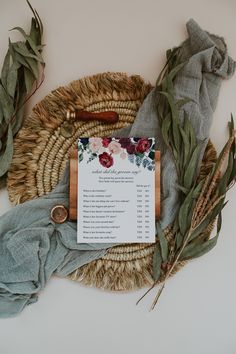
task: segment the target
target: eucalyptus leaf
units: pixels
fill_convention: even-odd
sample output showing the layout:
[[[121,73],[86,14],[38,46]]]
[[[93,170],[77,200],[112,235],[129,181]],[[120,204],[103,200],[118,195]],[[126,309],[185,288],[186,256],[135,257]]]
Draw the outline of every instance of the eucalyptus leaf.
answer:
[[[30,36],[31,38],[37,46],[40,44],[41,44],[41,30],[38,23],[35,18],[32,18],[31,23]]]
[[[5,151],[2,152],[0,156],[0,177],[4,175],[7,171],[9,167],[10,163],[12,159],[13,153],[13,137],[11,127],[11,125],[8,126],[8,131],[6,144]]]
[[[184,239],[183,234],[182,236],[181,232],[178,232],[176,235],[175,239],[176,241],[176,250],[178,250],[183,243]]]
[[[13,60],[15,60],[15,53],[14,49],[13,44],[10,39],[9,37],[8,44],[8,49],[10,53],[11,60],[15,61]]]
[[[236,135],[235,134],[234,122],[233,117],[231,113],[231,121],[229,123],[229,130],[230,136]],[[236,142],[234,138],[234,141],[232,145],[231,150],[232,151],[234,156],[235,156],[236,152]]]
[[[162,123],[161,129],[162,131],[162,135],[163,139],[167,146],[169,145],[169,131],[171,124],[171,119],[170,115],[171,114],[167,115],[164,119]]]
[[[191,244],[185,247],[185,248],[179,260],[181,261],[185,261],[187,260],[196,258],[201,256],[205,254],[215,247],[216,244],[218,239],[218,235],[213,238],[201,244],[195,243],[194,242]]]
[[[7,87],[7,81],[8,73],[10,65],[11,55],[10,56],[10,51],[8,50],[6,55],[4,61],[1,73],[1,80],[2,84],[6,91]]]
[[[175,102],[173,97],[167,92],[165,92],[161,91],[160,94],[164,95],[167,99],[170,106],[172,117],[172,127],[173,141],[178,154],[179,150],[180,152],[180,137],[179,126],[179,122],[178,111],[175,105]]]
[[[208,225],[212,224],[215,219],[221,212],[225,206],[226,204],[224,201],[224,199],[221,199],[218,204],[214,207],[211,213],[195,228],[191,234],[191,236],[189,239],[190,241],[197,237],[206,229]]]
[[[192,100],[190,98],[186,97],[185,98],[177,100],[176,102],[176,106],[178,109],[178,110],[180,109],[186,104],[190,102],[192,102]]]
[[[179,227],[178,218],[175,218],[174,222],[172,228],[173,226],[173,230],[172,230],[174,234],[179,231]]]
[[[27,94],[31,92],[32,90],[33,85],[35,81],[35,77],[31,71],[26,68],[24,68],[24,75],[26,90]]]
[[[193,189],[191,189],[180,207],[178,215],[178,219],[180,230],[183,235],[185,235],[190,225],[188,224],[189,216],[193,201]]]
[[[184,154],[183,162],[183,166],[184,168],[187,164],[189,159],[190,147],[190,142],[187,135],[182,127],[181,126],[179,127],[183,142],[182,147]]]
[[[166,82],[166,87],[163,86],[163,90],[166,89],[166,90],[169,94],[174,95],[174,88],[173,81],[171,79],[170,75],[167,75],[165,82]]]
[[[168,242],[164,233],[160,226],[161,225],[157,222],[156,224],[157,234],[160,244],[161,254],[163,262],[166,262],[168,258],[169,250],[168,246]]]
[[[184,187],[188,189],[193,185],[194,181],[196,178],[196,169],[198,165],[199,160],[201,151],[202,149],[202,145],[200,142],[194,150],[191,157],[184,174]]]
[[[14,110],[13,101],[11,97],[10,98],[1,84],[0,86],[0,103],[1,107],[4,117],[5,121],[8,122],[13,114]]]
[[[20,65],[29,69],[31,69],[29,65],[22,55],[18,54],[20,53],[15,52],[14,56],[14,60],[18,62],[20,64],[22,64]]]
[[[185,110],[184,112],[184,121],[183,128],[188,137],[188,138],[190,142],[190,153],[191,155],[196,146],[196,139],[194,130],[186,112]]]
[[[11,29],[11,31],[16,30],[20,32],[25,39],[29,44],[31,48],[35,54],[37,56],[38,60],[43,62],[43,60],[41,54],[38,49],[36,45],[30,37],[30,36],[27,35],[24,30],[20,27],[15,27]]]
[[[204,242],[200,243],[196,241],[197,242],[192,242],[188,245],[185,248],[181,254],[180,258],[178,260],[183,261],[196,258],[201,256],[207,253],[214,248],[217,243],[221,227],[222,221],[221,214],[220,212],[218,219],[217,228],[217,232],[216,236]]]
[[[35,59],[31,58],[25,58],[26,61],[29,66],[30,69],[36,80],[39,78],[39,65],[37,61]]]
[[[1,106],[1,103],[0,106],[0,127],[3,121],[3,117],[4,118]]]
[[[14,44],[14,50],[24,57],[28,58],[32,58],[38,61],[39,62],[43,63],[43,59],[38,57],[37,55],[31,53],[24,42],[18,42]]]
[[[27,0],[26,0],[28,5],[30,8],[34,16],[34,18],[32,20],[34,19],[37,27],[38,27],[39,34],[40,36],[38,45],[39,44],[41,44],[41,39],[43,32],[43,25],[39,15],[36,9],[33,9],[33,8],[29,1]],[[32,29],[32,24],[31,22],[31,28],[30,35],[31,37]]]
[[[12,128],[13,136],[16,134],[21,127],[23,122],[24,116],[24,105],[26,98],[26,90],[24,80],[22,80],[17,82],[16,92],[15,105],[16,107],[15,112],[13,117],[12,115]]]
[[[18,76],[18,72],[19,64],[17,62],[13,62],[13,63],[9,69],[7,79],[7,91],[9,95],[13,98],[14,98],[16,86]]]
[[[182,63],[181,63],[173,68],[171,71],[168,75],[169,79],[172,81],[173,81],[175,77],[184,66],[186,65],[187,61],[186,61]]]
[[[165,76],[165,74],[169,73],[168,72],[168,66],[170,70],[170,68],[171,58],[172,60],[176,53],[176,51],[175,49],[171,50],[170,49],[166,51],[166,59],[167,59],[165,64],[158,77],[156,82],[156,86],[158,86],[161,82]]]
[[[39,15],[36,9],[34,11],[35,17],[40,29],[40,33],[41,37],[40,39],[40,43],[41,44],[41,41],[43,33],[43,24]],[[38,47],[40,47],[40,45],[39,45]],[[28,0],[27,1],[28,3]]]
[[[153,277],[154,281],[156,281],[160,278],[161,272],[162,258],[160,248],[160,246],[157,242],[155,245],[153,257]]]
[[[194,199],[198,198],[199,195],[203,186],[204,182],[206,177],[204,178],[203,178],[200,180],[199,181],[196,186],[195,186],[193,191],[192,198]]]
[[[176,186],[177,189],[181,191],[184,195],[187,195],[189,193],[189,189],[186,188],[182,186],[177,183]]]
[[[5,188],[7,183],[7,174],[6,174],[0,177],[0,189]]]
[[[24,117],[24,106],[22,105],[18,110],[16,113],[16,116],[14,121],[12,125],[13,137],[16,134],[22,125]]]

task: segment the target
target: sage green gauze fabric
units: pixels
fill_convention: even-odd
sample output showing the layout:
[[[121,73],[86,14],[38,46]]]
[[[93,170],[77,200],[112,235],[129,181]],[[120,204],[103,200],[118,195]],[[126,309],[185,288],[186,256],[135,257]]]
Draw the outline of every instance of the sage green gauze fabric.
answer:
[[[61,181],[55,189],[47,195],[25,203],[14,208],[0,217],[0,317],[9,317],[17,314],[27,305],[36,301],[39,293],[53,274],[65,276],[81,266],[103,256],[108,248],[115,244],[77,244],[76,240],[77,232],[77,226],[75,222],[66,222],[62,224],[55,224],[50,218],[50,209],[57,204],[63,204],[68,207],[68,194],[69,170],[68,165]],[[199,27],[195,21],[191,20],[187,24],[188,38],[182,45],[182,61],[189,60],[183,69],[177,74],[174,84],[176,98],[189,97],[192,101],[183,107],[189,114],[199,140],[207,139],[222,80],[231,76],[235,69],[235,62],[228,56],[225,43],[221,38],[210,35]],[[133,125],[115,132],[113,136],[145,136],[156,137],[157,141],[156,148],[162,151],[162,227],[168,225],[173,219],[178,206],[178,195],[176,185],[176,173],[174,164],[164,145],[160,131],[155,107],[158,103],[158,97],[154,88],[144,101],[140,109]]]
[[[227,79],[233,75],[235,70],[235,62],[227,53],[227,48],[223,38],[204,32],[192,18],[187,23],[188,38],[181,45],[181,62],[186,64],[177,75],[174,81],[174,90],[176,99],[190,98],[190,102],[184,106],[180,113],[180,119],[183,119],[183,112],[186,111],[195,131],[198,141],[205,141],[202,145],[202,151],[201,156],[203,156],[204,150],[207,144],[214,111],[215,110],[221,84],[223,79]],[[132,126],[128,127],[124,132],[130,136],[137,136],[150,137],[155,136],[156,140],[156,149],[161,151],[162,179],[162,191],[161,206],[162,210],[161,225],[163,229],[172,222],[178,209],[178,190],[176,186],[177,175],[174,162],[163,140],[156,110],[158,103],[158,94],[155,87],[146,98],[143,103]]]
[[[55,224],[50,217],[50,212],[53,206],[58,204],[62,204],[68,207],[69,167],[68,163],[66,169],[60,182],[52,192],[44,196],[17,206],[4,215],[0,217],[0,317],[6,317],[14,315],[22,310],[26,305],[36,301],[38,296],[38,292],[44,288],[47,282],[53,273],[64,276],[81,266],[95,259],[99,258],[105,254],[105,249],[111,245],[103,244],[77,244],[77,226],[76,222],[66,222],[62,224]]]

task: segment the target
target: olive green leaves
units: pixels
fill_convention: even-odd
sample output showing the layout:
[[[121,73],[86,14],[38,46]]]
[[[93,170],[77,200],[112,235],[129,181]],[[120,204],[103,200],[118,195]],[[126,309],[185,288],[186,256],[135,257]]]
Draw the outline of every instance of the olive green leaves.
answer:
[[[33,14],[31,24],[30,33],[28,34],[20,27],[16,27],[12,29],[21,33],[23,40],[13,43],[9,38],[8,50],[6,54],[1,72],[0,85],[0,178],[6,174],[12,159],[13,153],[13,138],[22,125],[24,116],[24,105],[31,96],[39,87],[43,80],[43,76],[44,62],[42,56],[42,40],[43,28],[41,20],[36,10],[33,9],[31,4],[26,0]]]
[[[185,180],[188,168],[185,170],[182,181],[184,185],[179,185],[179,189],[182,194],[182,204],[181,204],[172,228],[173,235],[172,252],[170,252],[170,244],[165,238],[164,232],[157,226],[158,242],[156,246],[160,250],[154,252],[153,272],[155,285],[162,275],[161,280],[162,284],[151,307],[154,308],[164,288],[166,281],[179,262],[193,259],[204,255],[210,251],[216,246],[221,228],[222,220],[221,213],[226,204],[225,199],[227,191],[235,184],[236,176],[236,148],[234,124],[233,117],[229,123],[229,138],[216,161],[210,173],[202,179],[196,178],[195,173],[189,173],[188,178],[188,184]],[[190,158],[188,166],[192,164],[196,167],[201,151],[196,144],[196,140],[189,122],[186,136],[188,136],[188,144],[192,145],[192,155]],[[217,218],[217,232],[214,237],[210,237],[210,231]],[[164,261],[170,266],[165,269],[165,273],[163,276],[163,267],[161,267]],[[228,160],[224,172],[222,172],[222,167],[228,155]],[[161,261],[156,260],[155,257],[160,257]],[[186,125],[183,125],[183,131],[185,132]],[[183,158],[184,154],[180,154],[180,159]],[[180,176],[178,181],[181,182]],[[169,145],[172,146],[172,141]]]
[[[197,140],[194,129],[189,118],[184,110],[184,106],[190,102],[188,98],[176,100],[174,96],[174,85],[173,81],[177,72],[183,67],[179,60],[181,53],[177,47],[173,52],[169,52],[167,56],[167,63],[158,80],[156,89],[159,94],[157,105],[157,112],[162,132],[162,137],[174,160],[178,177],[177,186],[179,192],[180,206],[171,229],[172,235],[168,240],[159,223],[156,224],[156,241],[153,259],[153,271],[154,285],[143,295],[145,296],[158,282],[162,284],[154,300],[151,308],[154,308],[165,286],[165,283],[179,262],[193,259],[204,255],[216,246],[222,223],[221,213],[226,204],[225,199],[227,191],[235,184],[236,176],[236,152],[235,131],[233,117],[229,123],[229,138],[216,161],[212,169],[208,175],[200,178],[199,173],[199,164],[206,142]],[[217,232],[214,237],[210,237],[210,232],[217,218]],[[226,169],[222,173],[222,168],[227,158]]]

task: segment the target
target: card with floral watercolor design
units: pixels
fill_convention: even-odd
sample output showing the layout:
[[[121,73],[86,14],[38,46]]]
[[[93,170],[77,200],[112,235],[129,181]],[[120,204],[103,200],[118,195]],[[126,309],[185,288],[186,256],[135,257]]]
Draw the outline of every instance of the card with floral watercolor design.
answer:
[[[104,137],[92,137],[88,138],[79,138],[78,143],[78,235],[77,239],[79,243],[112,243],[151,242],[155,242],[155,138],[150,138],[134,137],[126,138]]]

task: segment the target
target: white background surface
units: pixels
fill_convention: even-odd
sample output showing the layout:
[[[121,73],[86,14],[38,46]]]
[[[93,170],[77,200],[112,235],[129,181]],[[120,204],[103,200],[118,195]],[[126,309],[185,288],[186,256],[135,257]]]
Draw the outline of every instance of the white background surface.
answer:
[[[190,263],[172,279],[168,282],[165,290],[155,311],[150,313],[148,310],[152,297],[148,297],[137,307],[134,302],[143,294],[143,290],[130,293],[111,293],[89,288],[67,280],[52,279],[41,294],[37,303],[28,307],[18,317],[0,321],[0,354],[7,354],[78,354],[157,354],[236,354],[236,286],[235,281],[236,259],[236,220],[235,216],[236,200],[236,188],[228,194],[230,202],[224,210],[222,231],[217,247],[208,255]],[[164,54],[167,49],[178,44],[186,38],[185,23],[191,16],[205,29],[225,37],[231,55],[236,59],[236,45],[235,28],[236,4],[234,0],[181,0],[177,1],[125,0],[83,0],[32,0],[32,4],[36,7],[43,21],[45,29],[44,41],[47,45],[44,51],[44,56],[46,63],[46,78],[44,84],[30,102],[28,110],[54,88],[84,76],[104,71],[122,71],[141,75],[153,84],[164,62]],[[236,118],[236,76],[223,84],[211,132],[211,137],[218,150],[226,140],[226,123],[232,111]],[[0,61],[2,61],[7,48],[8,29],[18,25],[27,28],[31,15],[24,0],[0,0],[1,18]],[[6,192],[0,192],[0,214],[10,208]]]

